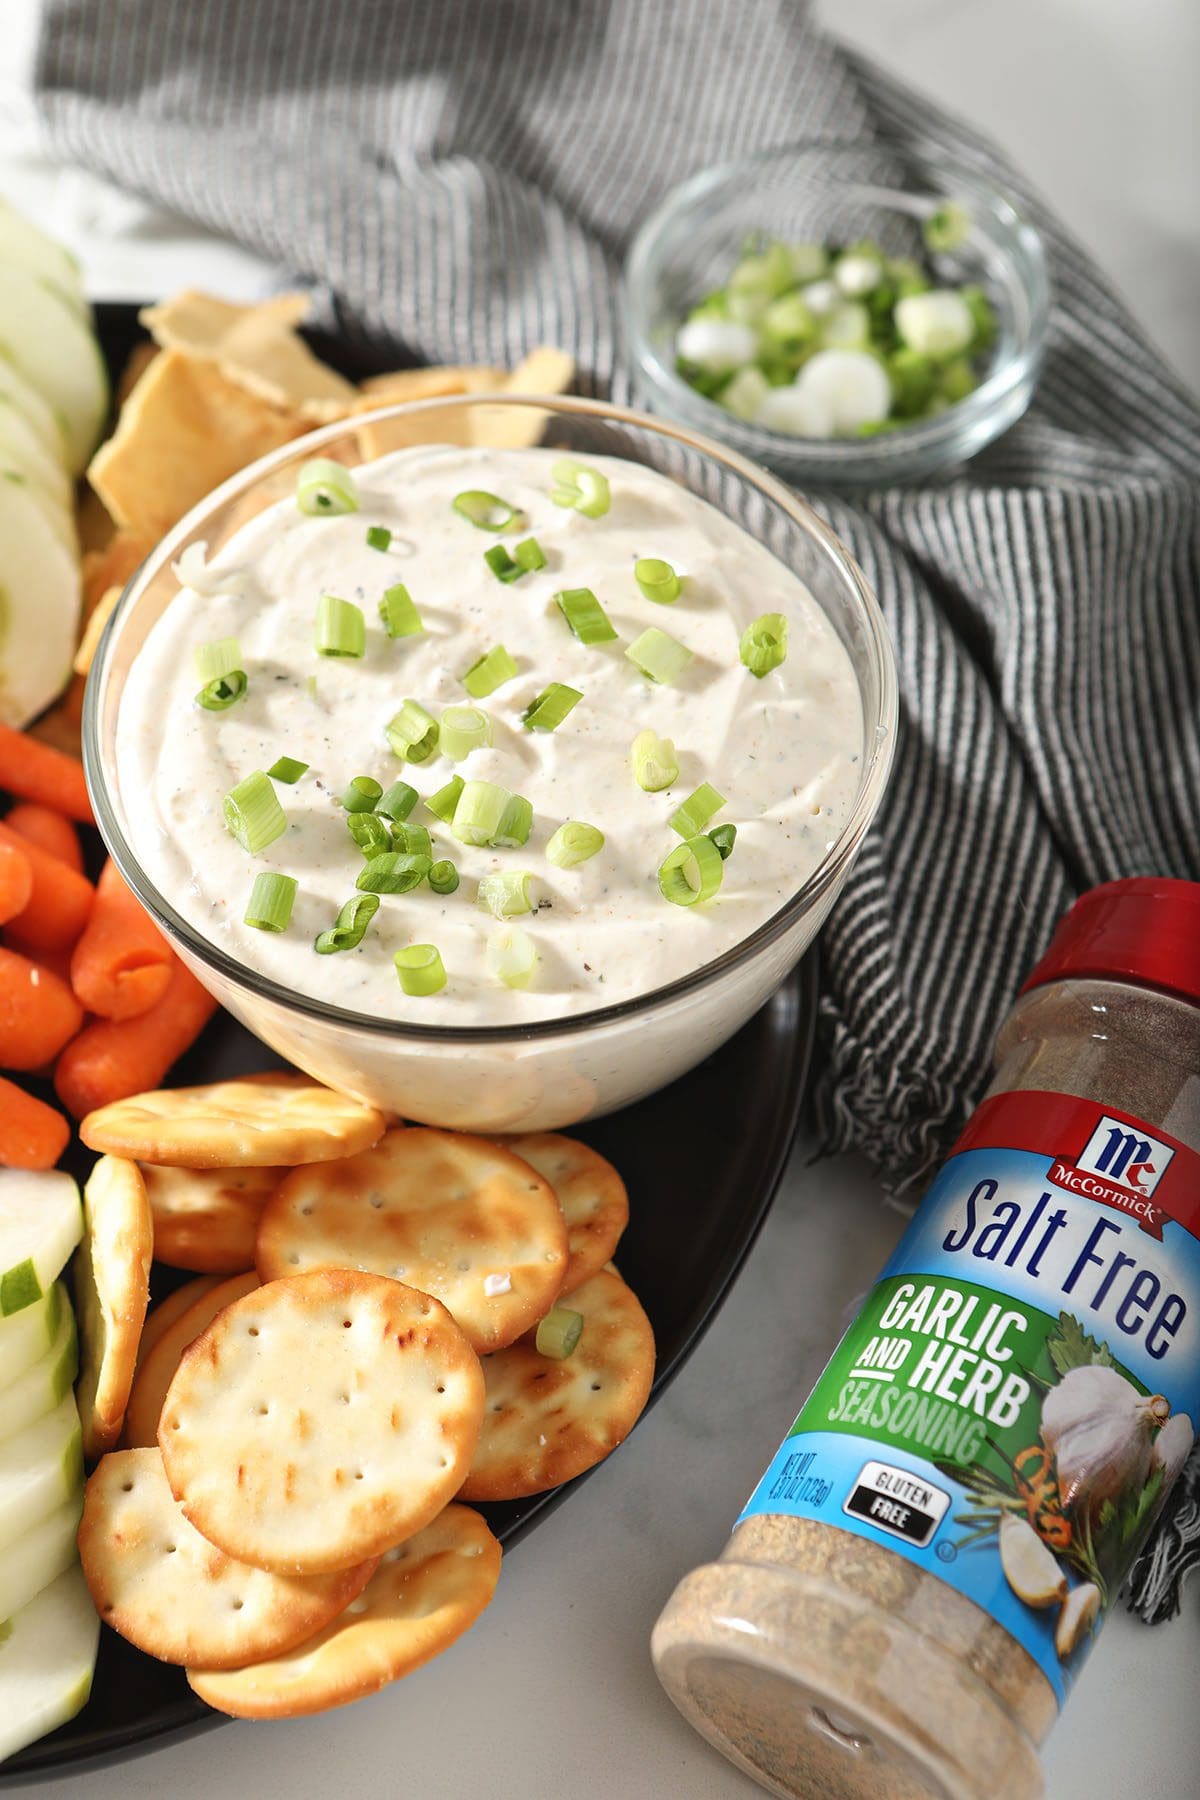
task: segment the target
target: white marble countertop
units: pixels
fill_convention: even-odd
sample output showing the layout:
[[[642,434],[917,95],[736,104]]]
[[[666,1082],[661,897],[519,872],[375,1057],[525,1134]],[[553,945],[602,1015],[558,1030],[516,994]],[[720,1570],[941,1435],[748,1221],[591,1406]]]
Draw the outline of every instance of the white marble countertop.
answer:
[[[693,1800],[747,1800],[760,1791],[707,1748],[680,1720],[655,1683],[646,1645],[651,1624],[680,1574],[718,1552],[728,1528],[842,1329],[844,1311],[885,1259],[903,1222],[884,1206],[866,1163],[851,1157],[811,1168],[800,1144],[762,1237],[722,1313],[675,1385],[616,1457],[506,1561],[497,1598],[480,1626],[441,1660],[350,1710],[284,1725],[231,1724],[86,1778],[91,1800],[170,1794],[173,1800],[243,1793],[316,1800],[351,1786],[374,1794],[477,1795],[496,1800],[644,1800],[675,1793]],[[996,9],[974,0],[830,0],[821,9],[844,32],[896,70],[974,117],[1016,156],[1106,264],[1184,375],[1200,383],[1200,347],[1194,328],[1196,116],[1192,94],[1200,13],[1192,0],[1161,0],[1133,9],[1120,0],[1012,0],[998,34]],[[1191,1588],[1181,1620],[1149,1632],[1121,1613],[1112,1619],[1046,1756],[1048,1800],[1107,1800],[1132,1794],[1187,1800],[1200,1789],[1200,1725],[1195,1672],[1200,1656],[1200,1592]],[[266,290],[274,273],[230,246],[221,246],[74,171],[56,170],[36,151],[14,89],[30,51],[35,0],[6,0],[0,59],[0,191],[74,243],[97,297],[147,297],[195,281],[202,249],[205,285],[239,296]],[[12,1794],[81,1792],[65,1780]]]

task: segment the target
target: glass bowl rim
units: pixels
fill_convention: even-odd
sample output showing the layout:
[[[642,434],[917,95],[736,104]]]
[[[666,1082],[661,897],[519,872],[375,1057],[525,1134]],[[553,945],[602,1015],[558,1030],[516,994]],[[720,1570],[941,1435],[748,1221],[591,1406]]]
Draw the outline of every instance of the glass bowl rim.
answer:
[[[179,938],[200,964],[259,998],[311,1020],[396,1041],[507,1044],[586,1034],[671,1004],[712,985],[779,939],[849,866],[878,807],[894,756],[898,711],[897,677],[893,653],[879,604],[856,562],[824,520],[774,476],[724,445],[671,420],[661,420],[620,404],[576,396],[481,393],[393,404],[332,422],[267,454],[223,482],[169,530],[130,578],[103,630],[83,698],[82,749],[88,789],[101,834],[122,876],[169,937]],[[852,810],[830,849],[791,897],[755,930],[725,952],[682,977],[612,1005],[518,1023],[469,1026],[428,1025],[408,1020],[384,1019],[338,1007],[287,988],[243,964],[205,938],[175,910],[146,875],[118,821],[100,751],[100,724],[108,687],[111,656],[131,607],[150,579],[172,561],[188,538],[199,537],[205,518],[244,494],[289,462],[304,460],[372,422],[479,406],[507,406],[598,419],[670,438],[722,465],[767,494],[819,548],[849,591],[865,630],[865,648],[879,688],[878,718],[863,720],[865,776]]]
[[[636,367],[654,388],[678,407],[685,422],[712,413],[718,421],[728,416],[688,384],[657,354],[646,326],[649,264],[660,236],[678,212],[740,175],[804,156],[827,157],[895,148],[909,160],[934,166],[948,198],[959,192],[985,201],[1025,251],[1029,266],[1018,274],[1031,313],[1027,344],[992,369],[971,394],[929,419],[907,422],[901,429],[862,439],[826,439],[789,436],[728,415],[729,438],[743,454],[769,456],[796,470],[899,464],[953,444],[990,420],[1039,367],[1043,356],[1050,315],[1050,284],[1042,235],[1012,195],[982,169],[944,158],[938,146],[926,138],[906,139],[883,131],[873,138],[821,140],[803,139],[711,165],[691,175],[671,189],[639,226],[629,250],[622,285],[625,319]],[[906,186],[877,192],[915,195],[919,190]],[[872,187],[877,185],[842,177],[842,185]]]

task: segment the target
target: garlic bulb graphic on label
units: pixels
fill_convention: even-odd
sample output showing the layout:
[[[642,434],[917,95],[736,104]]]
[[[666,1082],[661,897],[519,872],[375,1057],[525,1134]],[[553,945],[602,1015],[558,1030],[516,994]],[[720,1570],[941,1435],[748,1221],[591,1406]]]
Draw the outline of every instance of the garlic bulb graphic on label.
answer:
[[[1195,1438],[1192,1422],[1186,1413],[1174,1413],[1167,1419],[1153,1445],[1151,1456],[1151,1472],[1159,1468],[1163,1470],[1162,1494],[1164,1498],[1189,1457]]]
[[[1099,1588],[1093,1582],[1084,1582],[1072,1590],[1062,1605],[1055,1631],[1055,1647],[1060,1660],[1067,1661],[1085,1637],[1094,1627],[1099,1615],[1101,1598]]]
[[[1047,1608],[1063,1600],[1067,1592],[1067,1579],[1059,1563],[1027,1521],[1006,1513],[999,1523],[998,1539],[1001,1564],[1007,1581],[1018,1598],[1034,1609]]]
[[[1056,1462],[1058,1487],[1064,1509],[1094,1517],[1107,1499],[1117,1503],[1122,1495],[1139,1492],[1150,1474],[1153,1442],[1156,1430],[1168,1416],[1168,1403],[1161,1395],[1144,1396],[1114,1368],[1094,1365],[1071,1369],[1047,1395],[1042,1408],[1041,1437]]]

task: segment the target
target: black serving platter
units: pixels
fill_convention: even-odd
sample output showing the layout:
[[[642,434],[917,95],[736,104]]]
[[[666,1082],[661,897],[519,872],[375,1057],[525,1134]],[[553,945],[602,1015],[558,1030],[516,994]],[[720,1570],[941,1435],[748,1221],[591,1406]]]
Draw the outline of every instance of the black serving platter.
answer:
[[[655,1331],[658,1365],[649,1405],[663,1393],[710,1325],[747,1256],[771,1205],[795,1132],[810,1069],[817,1002],[816,957],[812,953],[740,1032],[699,1067],[645,1101],[572,1130],[613,1162],[628,1184],[631,1217],[616,1255],[622,1272],[642,1301]],[[82,1773],[100,1763],[113,1763],[223,1721],[192,1693],[181,1670],[145,1656],[104,1626],[91,1700],[73,1721],[0,1765],[0,1785]],[[191,1050],[175,1065],[169,1081],[179,1086],[281,1065],[280,1060],[229,1015],[219,1012]],[[540,1496],[480,1507],[507,1551],[583,1485],[586,1475]],[[101,341],[115,374],[141,334],[134,307],[111,305],[97,309]],[[151,1282],[155,1301],[188,1276],[156,1265]],[[75,1142],[63,1163],[82,1181],[94,1159]],[[333,354],[329,342],[317,341],[318,352],[356,378],[373,369]],[[93,873],[103,853],[96,833],[86,833]],[[374,367],[396,366],[395,357]]]

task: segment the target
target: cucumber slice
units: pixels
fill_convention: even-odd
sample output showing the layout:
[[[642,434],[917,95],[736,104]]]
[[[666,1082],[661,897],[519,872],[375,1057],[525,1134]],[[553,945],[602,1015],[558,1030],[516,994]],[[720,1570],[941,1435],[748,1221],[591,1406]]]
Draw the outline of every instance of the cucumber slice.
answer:
[[[0,1617],[11,1621],[15,1614],[77,1560],[76,1534],[82,1511],[81,1491],[0,1552]],[[4,1710],[0,1705],[0,1720]]]
[[[29,467],[7,450],[0,440],[0,480],[24,492],[35,504],[56,540],[75,563],[79,559],[78,540],[72,514],[30,471]]]
[[[31,427],[44,450],[65,469],[65,431],[54,411],[34,386],[8,361],[0,356],[0,399],[18,411]]]
[[[7,1318],[0,1318],[0,1411],[3,1407],[3,1392],[51,1350],[58,1332],[62,1313],[67,1302],[65,1287],[57,1281],[40,1300]]]
[[[6,202],[0,200],[0,265],[21,269],[50,282],[70,309],[86,321],[88,313],[79,263],[71,253],[44,233],[25,216]]]
[[[0,1644],[0,1762],[74,1717],[88,1701],[99,1639],[99,1619],[78,1565],[65,1570],[12,1617]]]
[[[0,1444],[0,1552],[83,1490],[83,1465],[81,1427],[72,1394],[67,1393],[53,1411]]]
[[[58,1407],[71,1388],[78,1370],[77,1332],[73,1313],[68,1306],[63,1313],[52,1349],[6,1390],[0,1400],[0,1447],[9,1442],[11,1438]],[[0,1617],[7,1616],[0,1606]]]
[[[33,485],[44,490],[64,510],[72,510],[74,502],[74,490],[60,457],[45,445],[36,428],[24,414],[16,401],[0,390],[0,458],[25,474]],[[0,384],[4,374],[0,370]]]
[[[0,1168],[0,1316],[12,1315],[41,1298],[59,1275],[83,1233],[83,1213],[79,1188],[71,1177],[60,1171],[36,1172]],[[0,544],[6,544],[5,532],[0,524]]]
[[[77,559],[59,540],[28,485],[0,478],[0,722],[21,729],[56,698],[70,677],[81,604],[81,584]],[[0,1279],[7,1263],[0,1248]],[[9,1309],[0,1293],[0,1314]]]
[[[100,353],[89,329],[45,281],[21,269],[7,268],[0,284],[0,353],[34,385],[63,420],[67,469],[72,476],[81,472],[97,442],[108,407],[108,383]]]

